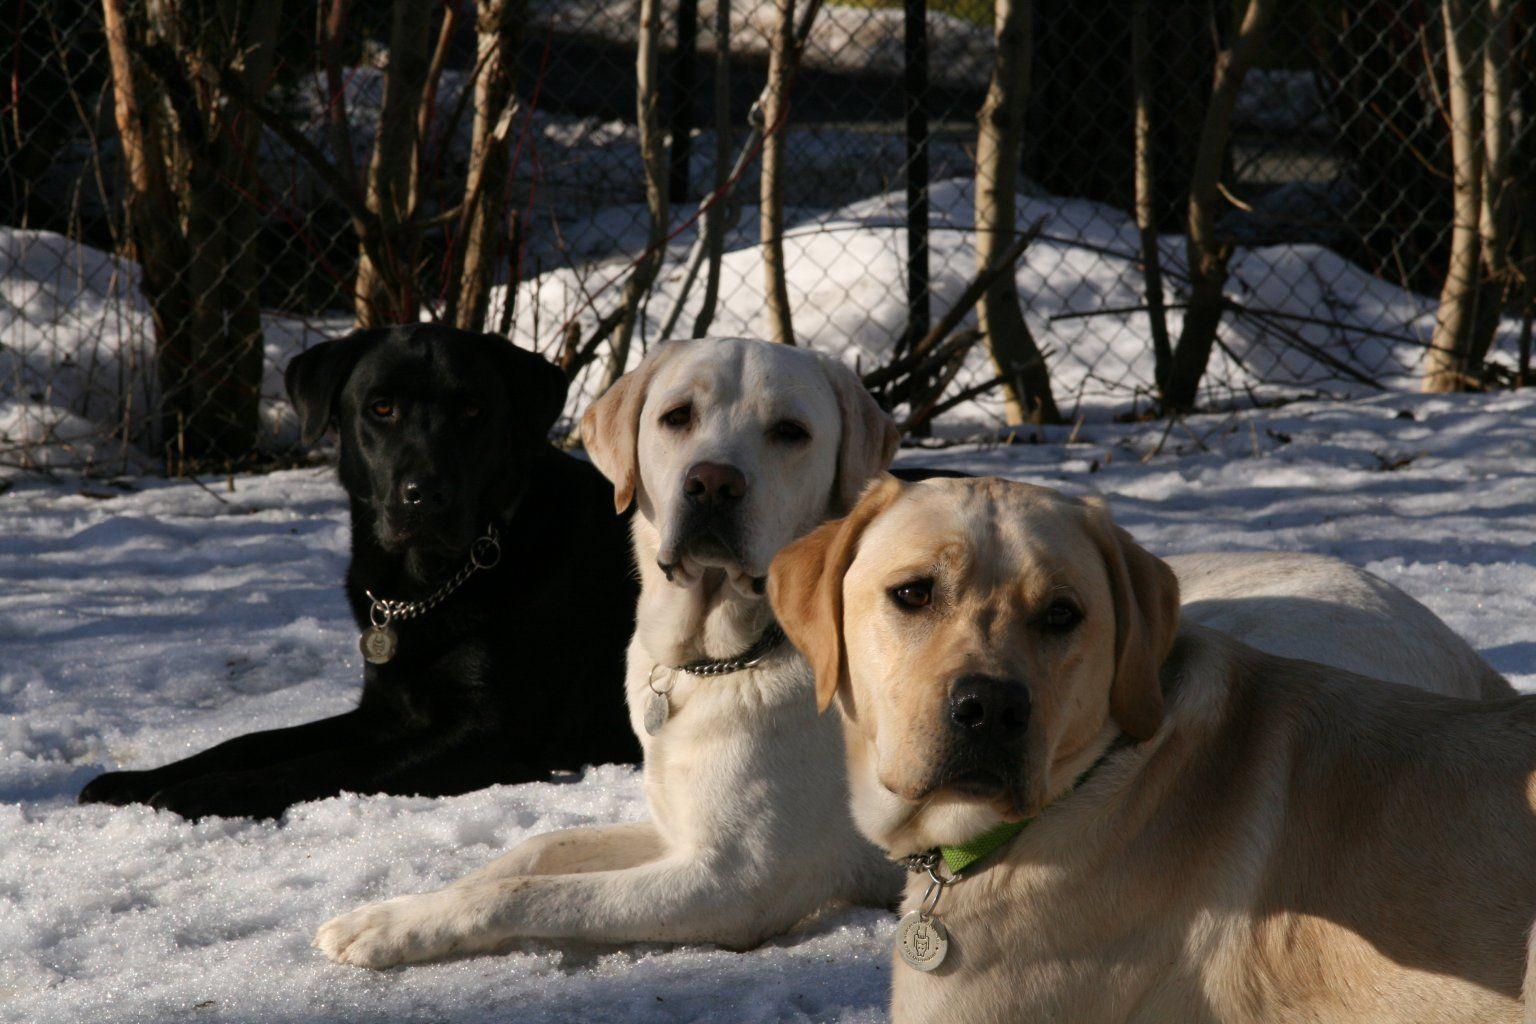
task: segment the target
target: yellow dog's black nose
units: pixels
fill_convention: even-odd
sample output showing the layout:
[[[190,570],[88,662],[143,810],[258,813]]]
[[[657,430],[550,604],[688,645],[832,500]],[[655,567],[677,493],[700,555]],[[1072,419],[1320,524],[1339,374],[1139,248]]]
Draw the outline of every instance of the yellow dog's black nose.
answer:
[[[1027,686],[1022,681],[978,674],[969,674],[955,681],[950,691],[949,714],[952,724],[964,733],[977,738],[1000,739],[1008,738],[1023,732],[1029,722],[1030,700]]]

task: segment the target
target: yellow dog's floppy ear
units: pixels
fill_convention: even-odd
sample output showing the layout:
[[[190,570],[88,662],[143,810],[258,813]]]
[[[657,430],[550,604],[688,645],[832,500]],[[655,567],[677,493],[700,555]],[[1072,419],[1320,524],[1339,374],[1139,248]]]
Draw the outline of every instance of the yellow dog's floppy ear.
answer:
[[[858,542],[868,525],[898,497],[905,485],[887,473],[871,482],[846,518],[829,521],[782,549],[770,565],[768,595],[780,625],[792,643],[809,661],[815,676],[818,711],[824,712],[847,679],[847,662],[843,631],[843,580],[857,552]]]
[[[841,434],[832,512],[841,515],[850,511],[870,480],[887,469],[898,448],[901,435],[892,417],[876,402],[857,375],[845,363],[819,352],[819,358],[836,393],[841,423]]]
[[[617,380],[586,411],[581,420],[581,441],[594,465],[614,484],[615,512],[623,513],[634,499],[638,476],[638,459],[637,450],[640,416],[651,381],[657,370],[680,345],[676,343],[666,343],[653,348],[640,365]]]
[[[1167,564],[1141,547],[1127,532],[1114,524],[1102,499],[1084,498],[1089,530],[1105,560],[1116,616],[1115,671],[1110,694],[1110,713],[1122,730],[1137,740],[1148,740],[1161,726],[1164,711],[1159,672],[1173,644],[1179,621],[1180,604],[1178,579]]]

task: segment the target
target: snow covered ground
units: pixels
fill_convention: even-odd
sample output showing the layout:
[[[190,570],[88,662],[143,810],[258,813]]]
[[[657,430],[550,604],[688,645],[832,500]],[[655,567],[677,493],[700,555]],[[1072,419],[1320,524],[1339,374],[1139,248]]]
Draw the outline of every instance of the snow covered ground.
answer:
[[[0,1021],[666,1021],[883,1020],[892,919],[874,910],[833,910],[794,934],[742,955],[709,948],[563,949],[554,946],[377,974],[327,964],[307,943],[318,923],[363,901],[443,884],[527,836],[571,824],[639,819],[645,811],[636,774],[609,765],[575,781],[497,788],[449,800],[346,796],[294,808],[280,825],[218,819],[195,825],[151,810],[74,806],[75,790],[102,767],[150,767],[244,731],[306,720],[344,709],[353,698],[360,665],[338,582],[345,563],[346,530],[339,490],[323,468],[193,484],[136,477],[120,485],[19,479],[0,498],[0,955]],[[1045,431],[1044,443],[904,452],[903,462],[991,472],[1109,496],[1118,519],[1158,553],[1237,548],[1309,551],[1341,556],[1381,574],[1428,604],[1525,690],[1536,689],[1536,393],[1477,397],[1388,396],[1194,418],[1171,428],[1090,423],[1068,444],[1068,431]]]

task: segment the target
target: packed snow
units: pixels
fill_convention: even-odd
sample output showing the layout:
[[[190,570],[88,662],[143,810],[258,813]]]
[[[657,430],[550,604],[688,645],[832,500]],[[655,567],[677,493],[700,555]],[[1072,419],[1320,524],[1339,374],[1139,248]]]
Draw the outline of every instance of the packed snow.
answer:
[[[882,1021],[894,920],[882,911],[837,909],[747,954],[705,947],[601,949],[532,944],[507,954],[373,973],[329,964],[308,943],[319,923],[363,902],[447,883],[526,837],[568,825],[640,819],[645,812],[637,773],[609,765],[554,783],[498,787],[451,799],[346,796],[295,807],[280,824],[217,819],[195,824],[144,808],[76,807],[75,791],[100,769],[152,767],[245,731],[304,721],[345,709],[354,698],[361,668],[340,586],[348,539],[341,494],[324,467],[198,483],[145,479],[58,483],[23,477],[0,496],[0,966],[0,1022],[228,1021]],[[1118,519],[1155,552],[1260,548],[1337,555],[1371,569],[1427,603],[1523,689],[1536,689],[1536,643],[1530,628],[1536,573],[1536,394],[1483,397],[1396,395],[1195,417],[1181,423],[1044,430],[1014,443],[903,452],[901,462],[999,474],[1108,496]]]

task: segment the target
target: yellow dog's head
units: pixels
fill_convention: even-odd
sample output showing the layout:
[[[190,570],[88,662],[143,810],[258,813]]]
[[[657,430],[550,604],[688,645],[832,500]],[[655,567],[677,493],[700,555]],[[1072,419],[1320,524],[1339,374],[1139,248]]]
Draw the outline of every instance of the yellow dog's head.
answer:
[[[768,590],[780,623],[814,668],[821,709],[837,698],[845,720],[855,817],[867,836],[896,854],[969,839],[1000,823],[1030,818],[1073,780],[1066,771],[1113,726],[1139,740],[1156,733],[1164,714],[1158,671],[1170,648],[1178,622],[1178,583],[1172,571],[1113,524],[1103,504],[1034,486],[987,478],[933,480],[907,485],[888,475],[871,484],[847,517],[827,523],[784,549],[773,562]]]

